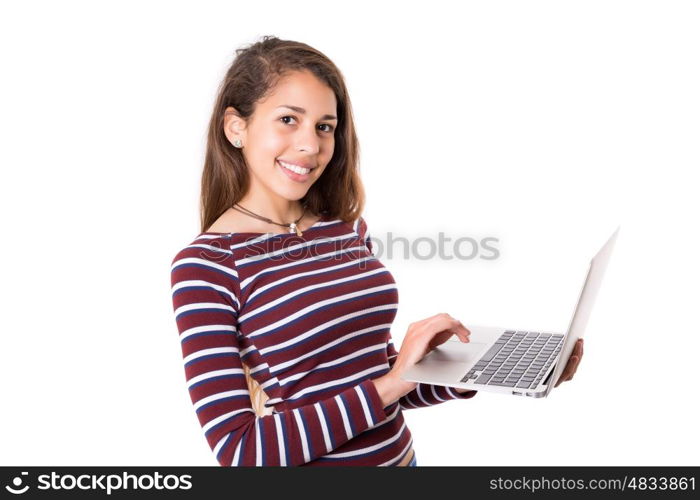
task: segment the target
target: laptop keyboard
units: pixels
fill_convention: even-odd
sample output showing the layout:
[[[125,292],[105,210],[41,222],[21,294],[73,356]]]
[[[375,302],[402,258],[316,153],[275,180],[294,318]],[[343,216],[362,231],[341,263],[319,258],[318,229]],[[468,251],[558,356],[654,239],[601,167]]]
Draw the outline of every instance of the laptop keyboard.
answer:
[[[561,349],[564,336],[560,334],[549,334],[536,332],[514,331],[508,331],[504,332],[490,349],[468,373],[462,378],[461,382],[530,389],[536,388],[551,366]]]

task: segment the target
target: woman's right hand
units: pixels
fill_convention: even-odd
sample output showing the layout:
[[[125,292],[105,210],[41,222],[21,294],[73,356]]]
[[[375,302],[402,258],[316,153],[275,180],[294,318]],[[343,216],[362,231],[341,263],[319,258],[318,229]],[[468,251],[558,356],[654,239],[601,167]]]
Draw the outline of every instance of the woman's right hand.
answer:
[[[389,372],[375,381],[380,395],[385,405],[412,391],[418,383],[402,380],[401,376],[406,370],[414,365],[435,348],[456,334],[462,342],[469,342],[470,331],[458,320],[446,313],[441,313],[433,316],[410,324],[404,338],[399,352],[392,368]]]
[[[445,342],[451,337],[456,334],[462,342],[469,342],[470,331],[458,320],[446,313],[441,313],[433,316],[410,324],[403,341],[400,350],[393,366],[392,371],[398,376],[415,364],[436,347]]]

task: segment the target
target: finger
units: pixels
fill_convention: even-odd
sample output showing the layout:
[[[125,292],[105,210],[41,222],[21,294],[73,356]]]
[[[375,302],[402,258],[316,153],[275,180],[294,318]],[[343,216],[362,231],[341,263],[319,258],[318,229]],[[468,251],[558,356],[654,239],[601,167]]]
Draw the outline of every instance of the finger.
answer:
[[[457,336],[460,342],[467,343],[470,341],[468,334],[466,337],[460,333],[459,334],[453,330],[444,330],[434,335],[428,342],[429,348],[431,350],[444,343],[457,334]]]
[[[448,330],[444,330],[435,334],[428,342],[428,349],[432,350],[439,345],[447,341],[451,337],[453,336],[453,332]]]
[[[458,320],[446,314],[442,314],[432,319],[432,327],[439,331],[446,330],[452,331],[462,340],[466,341],[471,332]]]
[[[568,381],[572,379],[577,370],[578,365],[581,359],[576,356],[572,356],[571,360],[571,366],[567,368],[567,376],[566,380]]]
[[[469,332],[465,334],[463,332],[456,329],[452,329],[446,331],[448,335],[446,339],[445,340],[449,339],[451,337],[456,335],[458,337],[461,342],[468,343],[470,340],[470,334]]]
[[[576,361],[576,363],[574,367],[574,372],[576,372],[581,361],[581,359],[579,356]]]
[[[554,385],[555,388],[563,382],[571,380],[572,379],[573,375],[568,368],[560,375],[558,382]]]
[[[568,378],[574,375],[572,374],[575,373],[577,361],[576,360],[576,356],[571,356],[560,378],[560,382],[561,380],[565,381],[570,379]]]
[[[468,337],[471,333],[462,322],[448,315],[446,319],[447,323],[447,328],[453,331],[457,335],[461,338]]]
[[[575,355],[570,358],[570,361],[566,371],[571,375],[575,372],[578,365],[579,358]]]
[[[577,348],[575,347],[571,353],[567,362],[567,368],[574,365],[573,364],[574,359],[576,359],[580,358],[580,354]]]
[[[454,328],[447,330],[449,336],[445,340],[453,336],[458,336],[459,340],[466,343],[470,341],[470,334],[469,330],[463,330],[459,328]]]

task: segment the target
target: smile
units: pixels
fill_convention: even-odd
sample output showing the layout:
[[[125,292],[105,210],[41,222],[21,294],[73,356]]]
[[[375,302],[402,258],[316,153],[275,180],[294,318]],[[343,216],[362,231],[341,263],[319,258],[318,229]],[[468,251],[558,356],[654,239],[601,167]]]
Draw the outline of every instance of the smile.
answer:
[[[307,174],[313,169],[300,167],[299,166],[287,163],[280,160],[277,160],[280,165],[286,169],[301,175]]]

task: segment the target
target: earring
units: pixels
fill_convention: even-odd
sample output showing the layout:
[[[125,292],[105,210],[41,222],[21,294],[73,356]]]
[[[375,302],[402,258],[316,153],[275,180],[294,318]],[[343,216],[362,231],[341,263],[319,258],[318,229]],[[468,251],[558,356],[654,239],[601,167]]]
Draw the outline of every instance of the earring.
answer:
[[[234,139],[233,145],[238,148],[240,148],[242,147],[242,143],[240,139],[236,139],[235,141]]]

